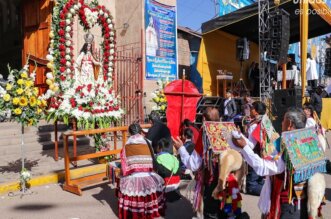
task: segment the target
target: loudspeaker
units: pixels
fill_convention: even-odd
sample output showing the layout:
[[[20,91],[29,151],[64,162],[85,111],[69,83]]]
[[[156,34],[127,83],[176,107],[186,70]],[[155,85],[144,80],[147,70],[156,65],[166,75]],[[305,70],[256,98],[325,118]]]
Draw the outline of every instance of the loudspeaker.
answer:
[[[248,42],[247,38],[239,38],[236,42],[236,59],[239,61],[244,61],[249,59],[249,40]]]
[[[293,107],[302,108],[302,100],[301,87],[297,87],[295,88],[279,90],[275,90],[272,97],[272,113],[276,118],[277,119],[273,121],[273,125],[276,131],[279,133],[281,132],[281,125],[284,115],[286,112],[288,108]]]
[[[327,76],[331,77],[331,48],[327,48],[325,52],[325,66],[324,64],[325,68],[324,75]]]
[[[281,9],[282,10],[276,10],[270,13],[269,23],[270,25],[270,29],[269,33],[270,43],[268,47],[267,56],[267,58],[278,62],[278,64],[282,64],[287,63],[287,55],[289,46],[290,28],[290,20],[289,15],[285,10]]]

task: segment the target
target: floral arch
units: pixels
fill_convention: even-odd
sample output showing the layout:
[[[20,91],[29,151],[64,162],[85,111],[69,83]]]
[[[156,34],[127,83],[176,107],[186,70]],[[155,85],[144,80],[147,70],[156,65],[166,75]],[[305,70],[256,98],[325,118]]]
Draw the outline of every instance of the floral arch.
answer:
[[[117,97],[113,89],[115,48],[115,32],[113,19],[110,13],[104,6],[100,6],[96,0],[89,4],[85,4],[83,0],[62,0],[56,2],[53,10],[52,23],[50,35],[50,46],[47,58],[49,62],[46,66],[53,71],[46,74],[47,79],[46,83],[50,86],[43,98],[49,100],[48,120],[62,119],[66,123],[72,118],[77,119],[77,123],[79,127],[90,128],[94,128],[96,123],[100,128],[108,126],[114,121],[121,119],[123,112]],[[95,81],[78,83],[77,76],[75,72],[73,56],[73,29],[74,17],[78,15],[79,21],[85,31],[90,30],[96,24],[100,25],[102,33],[101,54],[102,58],[99,75]]]

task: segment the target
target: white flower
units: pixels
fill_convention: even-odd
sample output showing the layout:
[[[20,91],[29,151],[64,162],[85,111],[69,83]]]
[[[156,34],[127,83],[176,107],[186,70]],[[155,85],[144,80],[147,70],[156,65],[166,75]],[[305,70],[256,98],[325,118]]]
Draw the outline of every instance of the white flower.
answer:
[[[71,50],[70,48],[66,48],[65,52],[68,54],[72,51]]]
[[[66,32],[70,32],[71,31],[71,27],[69,26],[68,25],[65,29]]]
[[[114,31],[111,31],[110,34],[112,36],[116,35],[115,34]]]
[[[51,61],[55,58],[51,55],[49,53],[46,57],[46,59],[49,61]]]
[[[114,56],[112,54],[110,57],[109,55],[109,60],[113,60],[114,58]]]
[[[111,29],[113,28],[113,24],[111,23],[107,26]]]
[[[104,13],[101,9],[99,12],[100,15],[103,15]]]
[[[67,44],[65,45],[69,47],[71,45],[71,41],[69,40],[67,40],[65,44]]]
[[[111,23],[111,19],[109,17],[107,20],[108,25],[109,24]]]
[[[70,60],[71,59],[70,55],[66,55],[65,58],[66,60]]]
[[[72,13],[73,15],[75,11],[72,9],[70,9],[70,12],[72,12],[67,14],[67,18],[71,19],[72,17]]]
[[[71,24],[71,20],[70,19],[66,19],[66,23],[67,25]]]
[[[86,8],[84,10],[86,16],[86,20],[89,26],[89,27],[93,27],[97,21],[98,17],[98,13],[97,11],[93,12],[90,9]]]
[[[109,66],[113,66],[113,62],[109,62]]]
[[[66,64],[67,67],[70,67],[71,66],[71,62],[69,61],[67,61]]]
[[[54,43],[54,39],[51,39],[50,42],[52,45]]]
[[[79,8],[82,6],[80,2],[79,1],[77,5],[78,7]]]
[[[110,37],[110,39],[109,37],[110,41],[114,41],[114,37]]]
[[[111,75],[113,74],[109,72],[107,75],[109,77],[113,76]]]
[[[104,13],[104,17],[107,18],[109,17],[108,13]]]
[[[113,68],[109,67],[108,70],[109,72],[113,72]]]
[[[113,48],[116,46],[112,43],[111,45],[110,43],[110,47]]]
[[[25,170],[22,170],[21,174],[21,178],[23,181],[27,181],[31,179],[31,175],[29,171]]]
[[[157,97],[157,93],[156,95],[153,91],[151,94],[152,99],[153,98]]]
[[[47,72],[49,73],[46,73],[46,78],[51,79],[53,79],[54,78],[52,73],[51,72]]]
[[[84,112],[82,115],[83,118],[85,119],[89,119],[91,117],[91,113],[87,112]]]
[[[65,36],[66,39],[70,39],[71,37],[69,33],[66,33]]]
[[[69,74],[71,73],[71,71],[68,67],[68,69],[66,69],[66,73]]]
[[[115,50],[114,52],[114,49],[110,49],[110,54],[114,54]]]
[[[74,7],[70,9],[70,13],[73,14],[75,14],[75,10]]]

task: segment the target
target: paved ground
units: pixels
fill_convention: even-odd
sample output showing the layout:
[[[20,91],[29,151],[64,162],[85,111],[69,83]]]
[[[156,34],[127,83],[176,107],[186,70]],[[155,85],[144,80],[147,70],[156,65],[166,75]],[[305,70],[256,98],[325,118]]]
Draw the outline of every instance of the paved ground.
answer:
[[[116,218],[117,210],[117,200],[114,194],[114,190],[108,185],[99,186],[85,190],[82,197],[61,190],[61,185],[55,184],[35,188],[31,188],[34,194],[22,197],[10,197],[6,194],[0,195],[0,210],[1,214],[0,218],[9,219],[54,219],[91,219]],[[173,219],[187,219],[192,218],[193,214],[189,203],[184,197],[182,200],[168,204],[165,218]],[[248,212],[251,218],[252,219],[260,219],[260,214],[257,205],[258,197],[243,195],[243,210]],[[327,186],[326,193],[327,205],[323,210],[324,218],[331,218],[331,176],[326,174]],[[331,159],[331,152],[329,148],[327,151],[327,156]],[[331,140],[331,134],[329,131],[328,135],[328,139]]]

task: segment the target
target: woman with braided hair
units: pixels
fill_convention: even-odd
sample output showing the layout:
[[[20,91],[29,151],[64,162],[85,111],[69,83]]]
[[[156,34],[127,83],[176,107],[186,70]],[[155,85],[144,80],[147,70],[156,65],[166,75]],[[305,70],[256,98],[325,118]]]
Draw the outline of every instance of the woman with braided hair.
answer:
[[[164,180],[157,174],[153,170],[153,160],[154,153],[149,141],[144,138],[141,134],[142,130],[139,124],[134,123],[130,125],[128,130],[131,136],[130,136],[121,152],[121,175],[119,185],[119,192],[118,196],[119,206],[119,218],[124,219],[128,218],[133,219],[143,218],[147,219],[151,219],[159,217],[164,214]]]

